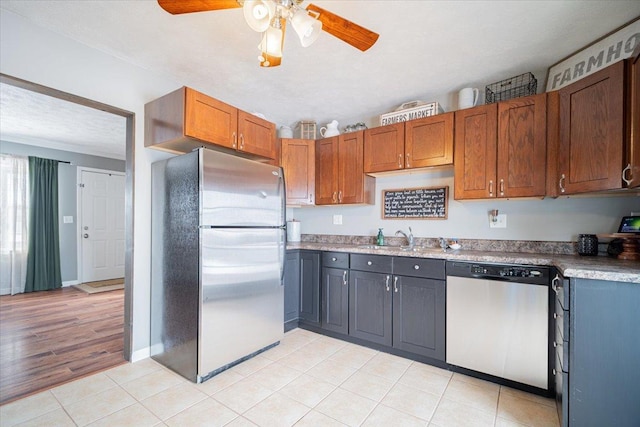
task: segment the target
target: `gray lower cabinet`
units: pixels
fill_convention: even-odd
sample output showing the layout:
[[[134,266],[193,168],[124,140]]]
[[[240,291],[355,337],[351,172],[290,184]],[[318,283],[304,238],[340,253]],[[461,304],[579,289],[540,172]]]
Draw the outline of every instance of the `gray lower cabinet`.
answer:
[[[285,330],[287,330],[287,323],[297,321],[299,314],[300,279],[300,252],[297,250],[286,251],[284,270],[284,314]]]
[[[361,339],[388,346],[392,346],[392,295],[390,287],[391,274],[376,273],[361,271],[351,270],[349,280],[349,335]]]
[[[300,270],[300,293],[299,297],[300,305],[300,320],[315,325],[320,325],[320,259],[321,253],[316,251],[310,251],[300,250],[300,260],[299,264]]]
[[[393,347],[413,353],[440,360],[445,360],[445,282],[441,280],[427,279],[415,277],[399,276],[393,276]]]
[[[349,274],[348,270],[344,268],[341,269],[324,267],[322,271],[322,313],[321,328],[344,334],[348,334],[349,285],[348,287]]]
[[[640,305],[640,285],[632,283],[570,278],[568,319],[563,320],[568,323],[568,349],[564,347],[563,352],[568,352],[567,385],[562,384],[562,389],[568,390],[562,397],[562,411],[568,411],[568,417],[563,416],[563,426],[568,426],[583,427],[597,426],[636,427],[640,425],[640,324],[638,313]]]

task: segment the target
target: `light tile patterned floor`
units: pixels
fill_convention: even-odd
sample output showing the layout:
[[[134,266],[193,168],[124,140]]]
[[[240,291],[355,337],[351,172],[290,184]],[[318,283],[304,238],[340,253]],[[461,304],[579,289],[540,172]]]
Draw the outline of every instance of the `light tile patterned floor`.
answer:
[[[438,427],[461,426],[559,426],[554,400],[548,399],[334,339],[300,329],[287,333],[280,345],[199,385],[193,384],[150,359],[117,367],[0,407],[0,426],[218,426],[298,426],[425,426]]]

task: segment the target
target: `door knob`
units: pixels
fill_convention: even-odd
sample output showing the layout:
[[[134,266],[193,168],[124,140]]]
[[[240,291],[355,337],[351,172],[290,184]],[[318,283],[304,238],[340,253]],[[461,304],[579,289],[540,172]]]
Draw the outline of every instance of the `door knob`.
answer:
[[[83,236],[84,238],[88,238],[89,236],[86,232]]]

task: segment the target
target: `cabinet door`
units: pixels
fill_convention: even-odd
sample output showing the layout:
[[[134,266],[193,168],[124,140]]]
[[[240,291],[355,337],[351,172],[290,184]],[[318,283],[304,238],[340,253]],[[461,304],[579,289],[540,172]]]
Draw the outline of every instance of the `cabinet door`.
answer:
[[[315,187],[316,191],[316,205],[325,205],[338,203],[338,136],[334,137],[321,139],[316,141],[316,161],[315,165],[316,169]]]
[[[529,197],[545,195],[546,173],[546,93],[502,102],[498,103],[497,192],[499,197]]]
[[[305,321],[315,324],[320,324],[320,299],[320,253],[311,251],[300,251],[300,318]]]
[[[351,270],[349,280],[349,335],[358,338],[383,345],[392,346],[392,307],[391,276],[387,274],[374,273]]]
[[[192,89],[186,88],[185,101],[185,135],[204,141],[231,148],[236,148],[237,139],[238,115],[238,110],[234,107],[211,97],[207,96]]]
[[[344,334],[348,334],[348,311],[349,307],[348,302],[349,291],[348,282],[348,270],[344,269],[327,268],[323,268],[322,281],[322,328]]]
[[[439,360],[445,360],[445,281],[437,280],[400,276],[393,276],[393,347]]]
[[[488,104],[455,112],[455,134],[454,199],[469,199],[492,198],[496,196],[497,122],[497,104]]]
[[[297,319],[299,315],[300,275],[300,255],[299,251],[287,251],[285,259],[284,272],[284,319],[285,323]]]
[[[257,155],[265,158],[272,159],[276,159],[275,130],[275,124],[269,122],[254,115],[238,110],[238,150],[244,152]]]
[[[622,188],[621,174],[623,167],[624,139],[624,117],[623,113],[624,91],[624,61],[621,61],[559,90],[560,104],[560,138],[558,150],[558,170],[560,194],[572,194]]]
[[[365,179],[364,172],[364,142],[363,131],[342,134],[338,138],[338,202],[345,204],[362,203],[364,200],[364,183]]]
[[[364,172],[366,173],[398,170],[404,168],[405,134],[404,122],[394,124],[365,130],[364,133]]]
[[[630,81],[628,87],[630,99],[630,115],[631,119],[630,126],[630,135],[628,155],[628,166],[629,170],[625,172],[628,188],[636,188],[640,187],[640,43],[634,52],[632,58],[628,60],[630,67]]]
[[[281,139],[281,166],[283,167],[285,179],[287,200],[287,205],[313,205],[315,194],[315,141],[304,139]]]
[[[405,123],[405,168],[417,168],[433,166],[449,165],[453,163],[454,125],[454,112],[427,117],[422,119],[409,121]]]

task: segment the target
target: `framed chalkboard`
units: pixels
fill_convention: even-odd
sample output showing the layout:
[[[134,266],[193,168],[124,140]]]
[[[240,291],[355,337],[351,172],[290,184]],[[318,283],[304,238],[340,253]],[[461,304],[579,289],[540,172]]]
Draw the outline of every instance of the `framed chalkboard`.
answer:
[[[448,193],[449,186],[442,187],[418,188],[387,190],[383,190],[382,219],[447,219]]]

